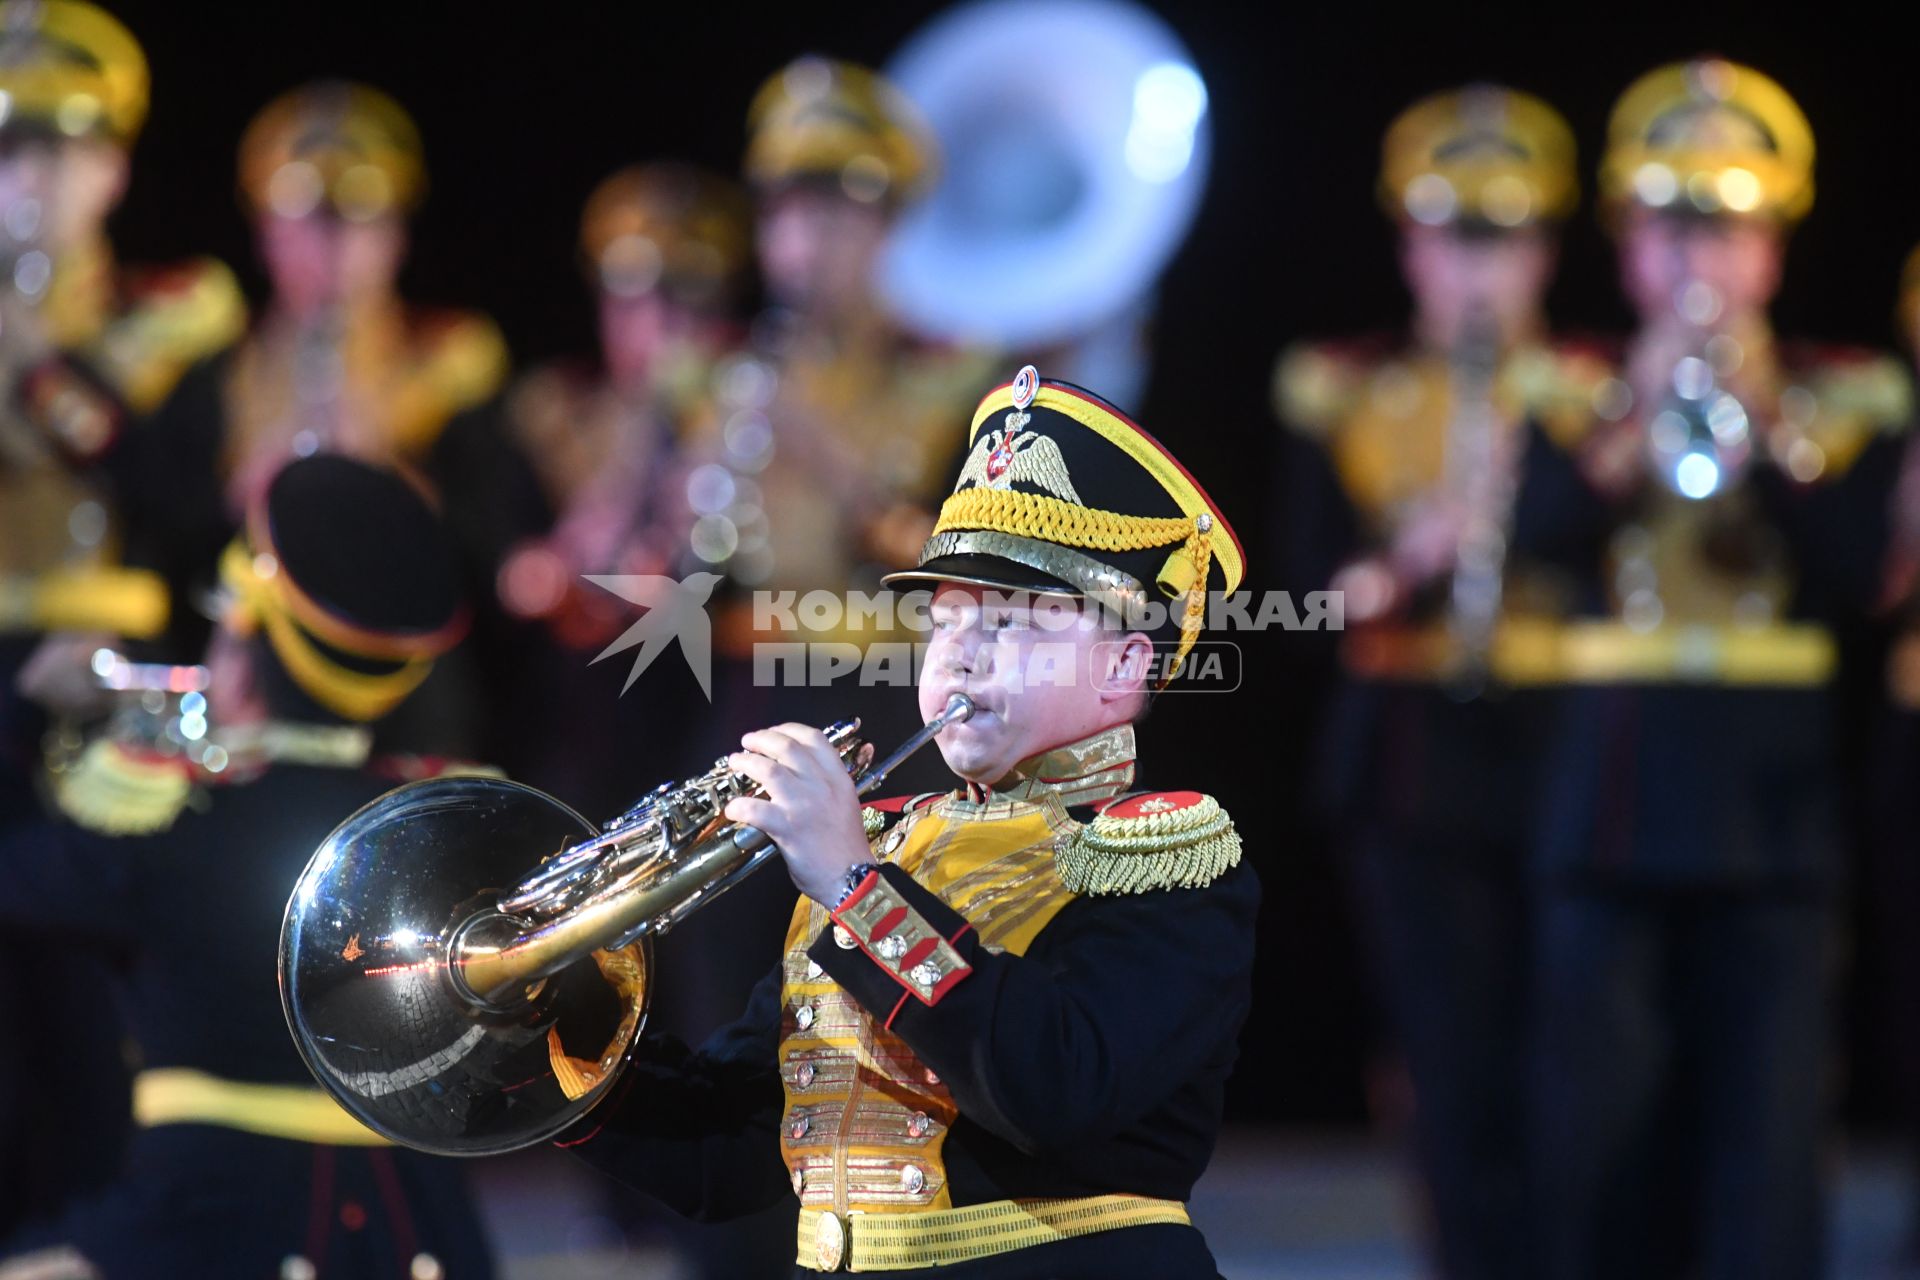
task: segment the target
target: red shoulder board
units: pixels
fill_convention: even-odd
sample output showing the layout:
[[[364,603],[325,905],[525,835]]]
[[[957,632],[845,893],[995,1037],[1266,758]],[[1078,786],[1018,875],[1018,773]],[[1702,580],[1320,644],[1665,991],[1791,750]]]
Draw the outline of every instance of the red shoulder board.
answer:
[[[1866,347],[1828,343],[1805,339],[1787,339],[1777,343],[1782,363],[1788,370],[1798,373],[1817,370],[1823,367],[1860,367],[1885,358],[1884,353]]]
[[[1625,356],[1626,342],[1622,337],[1581,332],[1556,336],[1552,344],[1555,351],[1565,356],[1589,358],[1618,365]]]
[[[191,293],[202,281],[206,274],[204,266],[196,261],[168,264],[145,264],[124,267],[121,274],[120,291],[123,296],[138,300],[183,296]]]
[[[1120,819],[1144,817],[1173,812],[1198,806],[1208,798],[1201,793],[1190,791],[1160,791],[1122,797],[1110,802],[1099,810],[1101,816]]]

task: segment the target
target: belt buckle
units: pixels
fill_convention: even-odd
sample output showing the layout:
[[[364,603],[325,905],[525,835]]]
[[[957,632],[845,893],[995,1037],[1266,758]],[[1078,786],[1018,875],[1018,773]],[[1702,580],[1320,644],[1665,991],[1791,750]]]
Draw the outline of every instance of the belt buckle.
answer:
[[[814,1236],[815,1255],[819,1270],[825,1272],[838,1272],[846,1260],[847,1250],[847,1231],[838,1214],[830,1210],[821,1210],[816,1221]]]

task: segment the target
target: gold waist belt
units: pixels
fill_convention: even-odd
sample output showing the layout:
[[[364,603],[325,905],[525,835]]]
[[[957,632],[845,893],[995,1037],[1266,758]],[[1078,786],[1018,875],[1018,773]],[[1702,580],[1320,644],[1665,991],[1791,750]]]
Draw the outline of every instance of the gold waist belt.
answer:
[[[1826,628],[1812,624],[1778,624],[1750,628],[1716,625],[1674,625],[1639,631],[1616,622],[1507,622],[1496,631],[1487,659],[1489,676],[1510,687],[1564,684],[1651,683],[1810,687],[1830,680],[1837,662],[1835,644]],[[1351,673],[1370,679],[1416,682],[1440,681],[1462,670],[1463,650],[1444,627],[1373,627],[1348,632],[1342,643],[1342,662]]]
[[[389,1142],[356,1120],[321,1090],[310,1087],[232,1082],[186,1068],[156,1068],[138,1073],[133,1084],[133,1117],[142,1128],[170,1124],[208,1124],[271,1137],[327,1145],[350,1146],[386,1146]]]
[[[813,1271],[902,1271],[961,1262],[1070,1238],[1128,1227],[1162,1224],[1191,1225],[1183,1203],[1129,1195],[1107,1195],[1087,1198],[1005,1200],[940,1211],[836,1214],[821,1209],[803,1209],[799,1215],[796,1265]]]

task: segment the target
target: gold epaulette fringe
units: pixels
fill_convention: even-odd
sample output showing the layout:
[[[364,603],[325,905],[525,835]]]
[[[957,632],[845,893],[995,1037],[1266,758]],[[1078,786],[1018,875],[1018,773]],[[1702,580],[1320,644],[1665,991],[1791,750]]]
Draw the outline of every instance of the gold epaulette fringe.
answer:
[[[1241,841],[1230,818],[1211,796],[1196,803],[1165,811],[1130,817],[1099,815],[1064,841],[1055,854],[1056,868],[1065,886],[1073,892],[1098,896],[1142,893],[1168,889],[1205,887],[1241,861]]]
[[[51,777],[54,800],[60,811],[77,825],[100,834],[126,836],[153,834],[170,828],[186,808],[192,787],[186,768],[177,760],[148,760],[129,754],[119,743],[104,738],[89,745],[76,764]]]

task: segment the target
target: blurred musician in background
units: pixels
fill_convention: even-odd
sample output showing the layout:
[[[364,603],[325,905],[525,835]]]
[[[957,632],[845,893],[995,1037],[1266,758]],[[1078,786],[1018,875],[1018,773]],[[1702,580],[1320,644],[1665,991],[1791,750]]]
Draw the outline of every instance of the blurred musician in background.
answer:
[[[13,825],[0,840],[0,924],[10,937],[77,939],[127,956],[128,1005],[142,1060],[132,1091],[136,1129],[122,1174],[106,1191],[14,1243],[16,1250],[69,1246],[98,1271],[44,1252],[38,1275],[127,1277],[256,1276],[487,1277],[491,1267],[485,1236],[457,1165],[391,1147],[350,1117],[314,1084],[287,1032],[272,964],[289,887],[340,817],[423,770],[421,762],[376,753],[373,727],[415,695],[435,660],[457,640],[466,622],[453,544],[442,523],[406,479],[338,455],[293,461],[255,493],[245,530],[221,556],[224,617],[207,654],[216,756],[168,765],[129,751],[95,761],[95,769],[123,775],[116,789],[118,837],[63,823]],[[28,1027],[42,1080],[68,1069],[73,1048]],[[392,938],[356,935],[351,944],[371,950],[399,946]]]
[[[112,487],[96,464],[165,397],[188,366],[230,342],[245,325],[244,305],[230,271],[212,259],[137,269],[117,262],[104,225],[129,183],[129,152],[148,111],[148,69],[140,45],[116,19],[92,5],[64,0],[0,3],[0,350],[0,813],[19,817],[39,807],[34,785],[49,711],[69,734],[100,711],[87,665],[93,651],[120,634],[151,634],[165,624],[168,600],[159,579],[121,566]],[[36,1031],[0,1037],[0,1235],[112,1174],[123,1140],[127,1097],[117,1018],[102,961],[71,949],[0,940],[0,1025]],[[64,1069],[48,1073],[34,1042],[60,1044]]]
[[[878,304],[877,259],[897,214],[933,183],[938,164],[934,142],[911,103],[868,69],[807,56],[767,80],[751,105],[746,173],[758,200],[757,251],[770,306],[754,323],[749,350],[718,368],[711,403],[700,425],[707,463],[690,474],[688,494],[693,510],[689,567],[720,571],[743,590],[878,590],[880,568],[916,551],[927,534],[952,447],[943,414],[949,404],[976,396],[989,375],[984,358],[919,342],[898,329]],[[748,601],[742,598],[716,612],[716,648],[745,665],[757,640],[864,643],[880,637],[871,628],[827,634],[756,634]],[[809,709],[773,705],[764,689],[726,719],[733,732],[773,719],[820,719]],[[894,699],[871,699],[884,719],[867,727],[880,739],[914,730]],[[843,716],[849,688],[834,689]]]
[[[1415,306],[1402,338],[1307,345],[1286,353],[1276,376],[1288,491],[1281,519],[1291,589],[1344,589],[1343,680],[1332,704],[1323,799],[1353,858],[1363,919],[1393,1033],[1411,1078],[1413,1141],[1430,1203],[1441,1274],[1464,1278],[1532,1276],[1525,1254],[1524,1063],[1528,960],[1525,853],[1543,724],[1555,675],[1546,651],[1579,583],[1569,566],[1589,561],[1604,530],[1585,505],[1564,500],[1582,485],[1574,459],[1605,364],[1551,341],[1543,303],[1556,263],[1559,223],[1577,204],[1573,137],[1558,113],[1536,98],[1507,88],[1476,86],[1423,99],[1398,117],[1385,137],[1380,198],[1399,228],[1400,264]]]
[[[461,547],[473,597],[492,600],[494,572],[508,545],[544,519],[533,485],[489,414],[477,412],[502,386],[508,361],[495,323],[478,313],[409,304],[397,294],[397,279],[408,249],[407,215],[423,198],[427,178],[415,124],[391,97],[364,85],[324,81],[289,91],[266,107],[249,125],[238,152],[239,185],[272,294],[257,324],[233,350],[193,371],[141,436],[129,498],[130,539],[139,555],[164,569],[176,592],[173,641],[179,652],[197,653],[206,623],[178,606],[210,584],[218,554],[251,498],[288,458],[332,451],[413,468],[436,484]],[[472,755],[488,730],[485,701],[469,689],[476,665],[503,670],[510,661],[493,653],[509,643],[483,613],[473,639],[437,668],[434,682],[386,732],[418,750]]]
[[[1920,1160],[1920,938],[1911,926],[1920,904],[1920,868],[1913,856],[1913,833],[1920,824],[1920,797],[1912,783],[1920,763],[1920,436],[1908,435],[1890,512],[1892,525],[1883,598],[1884,679],[1876,684],[1886,697],[1873,728],[1866,772],[1873,909],[1889,974],[1884,1005],[1876,1011],[1886,1022],[1893,1054],[1885,1079],[1891,1083],[1910,1162]],[[1911,360],[1920,367],[1920,248],[1914,249],[1905,262],[1900,281],[1896,323]],[[1920,1203],[1915,1203],[1908,1231],[1906,1265],[1920,1264]]]
[[[1567,651],[1578,660],[1542,806],[1538,1121],[1548,1276],[1812,1277],[1822,1270],[1821,1141],[1839,867],[1831,694],[1835,620],[1876,600],[1898,428],[1909,412],[1906,379],[1893,362],[1865,354],[1798,347],[1775,339],[1768,319],[1789,232],[1812,204],[1813,137],[1801,110],[1778,84],[1750,68],[1704,59],[1660,68],[1636,81],[1614,107],[1600,179],[1625,293],[1639,316],[1610,416],[1585,459],[1595,486],[1629,506],[1602,563],[1606,608]]]
[[[640,613],[621,596],[586,581],[584,575],[674,575],[686,559],[690,521],[681,435],[709,389],[716,365],[739,345],[736,315],[751,242],[751,210],[745,192],[723,178],[678,164],[624,168],[600,184],[586,203],[579,246],[598,307],[600,358],[597,367],[560,362],[535,369],[518,382],[506,402],[511,440],[531,463],[554,519],[553,528],[516,546],[501,567],[497,589],[509,613],[543,623],[548,641],[540,647],[538,726],[522,725],[530,747],[514,776],[564,795],[584,812],[610,816],[632,802],[635,777],[667,777],[686,763],[685,745],[656,731],[659,720],[696,713],[687,697],[698,692],[681,663],[651,665],[632,690],[624,689],[625,662],[588,666]]]
[[[14,697],[13,678],[41,631],[66,627],[88,633],[62,638],[36,664],[32,684],[49,701],[72,701],[77,684],[65,667],[86,673],[85,658],[113,632],[149,634],[165,622],[166,600],[151,576],[119,571],[112,495],[93,465],[109,454],[132,421],[156,408],[190,365],[231,343],[245,325],[245,307],[231,272],[211,258],[155,269],[117,264],[104,224],[128,186],[129,151],[148,110],[148,72],[140,46],[116,19],[88,3],[0,4],[0,268],[0,567],[0,726],[5,775],[17,784],[38,760],[37,720]]]

